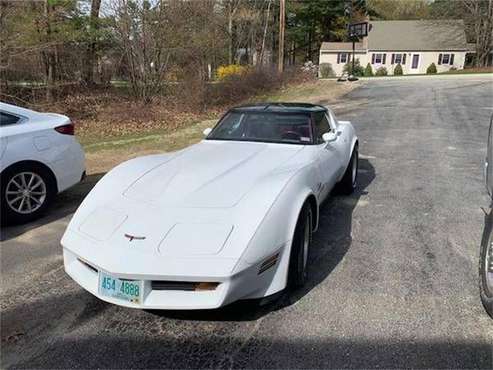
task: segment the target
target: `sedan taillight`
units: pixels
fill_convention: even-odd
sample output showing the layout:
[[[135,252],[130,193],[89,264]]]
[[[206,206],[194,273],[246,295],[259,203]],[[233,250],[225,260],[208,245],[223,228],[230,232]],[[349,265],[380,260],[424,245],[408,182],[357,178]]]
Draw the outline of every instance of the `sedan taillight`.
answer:
[[[62,134],[69,135],[74,135],[75,132],[73,123],[69,123],[71,124],[68,124],[56,127],[55,128],[56,131]]]

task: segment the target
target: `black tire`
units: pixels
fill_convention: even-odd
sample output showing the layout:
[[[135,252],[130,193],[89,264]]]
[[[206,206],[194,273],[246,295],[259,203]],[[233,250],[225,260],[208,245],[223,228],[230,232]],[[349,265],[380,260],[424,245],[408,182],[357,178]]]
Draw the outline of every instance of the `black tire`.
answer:
[[[12,166],[8,168],[1,174],[0,179],[1,208],[0,223],[3,225],[22,224],[33,220],[41,216],[46,210],[52,202],[57,191],[55,180],[51,171],[41,165],[34,163],[27,163]],[[31,173],[37,175],[43,183],[46,194],[40,202],[40,204],[33,208],[32,212],[25,210],[23,211],[28,213],[22,213],[14,209],[15,205],[11,206],[7,200],[7,189],[13,178],[22,173]]]
[[[493,318],[493,290],[488,287],[486,271],[487,255],[489,252],[489,265],[493,264],[493,245],[492,247],[493,240],[492,219],[493,215],[491,213],[485,217],[485,227],[483,234],[481,245],[479,261],[479,284],[481,300],[484,307],[488,314]]]
[[[357,177],[359,161],[359,156],[358,147],[357,144],[353,150],[352,155],[343,177],[337,185],[336,190],[340,193],[347,195],[352,194],[356,188],[357,184]]]
[[[292,243],[289,263],[288,278],[288,288],[293,289],[300,288],[305,284],[307,277],[306,261],[308,260],[308,255],[312,239],[312,212],[309,204],[305,204],[302,209],[298,218]],[[306,227],[308,227],[308,245],[306,249],[306,257],[305,254],[305,247],[304,249]]]

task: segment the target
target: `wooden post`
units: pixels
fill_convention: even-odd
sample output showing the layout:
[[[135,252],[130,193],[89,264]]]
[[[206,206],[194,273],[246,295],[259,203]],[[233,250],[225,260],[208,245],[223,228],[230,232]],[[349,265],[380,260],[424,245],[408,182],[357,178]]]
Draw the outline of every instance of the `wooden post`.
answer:
[[[284,49],[285,27],[285,0],[280,0],[280,6],[279,29],[279,48],[278,65],[278,69],[279,73],[282,73],[284,69]]]

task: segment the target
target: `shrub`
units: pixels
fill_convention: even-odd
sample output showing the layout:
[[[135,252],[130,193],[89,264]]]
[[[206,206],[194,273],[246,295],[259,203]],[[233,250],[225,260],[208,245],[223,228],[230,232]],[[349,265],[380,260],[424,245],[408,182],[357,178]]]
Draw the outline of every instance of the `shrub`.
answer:
[[[360,63],[359,59],[355,59],[354,68],[354,73],[352,70],[352,63],[351,61],[345,64],[343,70],[343,71],[348,73],[348,75],[359,76],[363,76],[364,74],[364,69],[360,64]]]
[[[307,61],[301,66],[301,70],[303,73],[307,73],[312,74],[316,76],[316,75],[318,71],[318,66],[311,61]]]
[[[222,81],[212,84],[207,84],[207,88],[206,93],[203,98],[203,104],[209,106],[221,106],[235,104],[246,99],[260,99],[263,94],[280,89],[291,84],[296,84],[308,81],[312,81],[315,79],[310,74],[300,73],[299,67],[293,68],[287,67],[285,71],[281,74],[278,73],[277,68],[265,66],[264,67],[250,68],[243,74],[239,75],[234,75]]]
[[[375,74],[377,76],[387,76],[388,74],[388,72],[386,68],[385,67],[381,67],[379,68],[378,68]]]
[[[394,68],[393,74],[396,75],[403,75],[403,70],[401,64],[397,64]]]
[[[320,77],[323,78],[335,77],[335,73],[332,67],[331,63],[322,63],[319,65],[319,69]]]
[[[217,69],[216,74],[218,79],[221,80],[225,80],[235,76],[244,75],[247,71],[247,67],[241,65],[235,64],[230,64],[232,65],[221,66]]]
[[[374,75],[372,67],[370,63],[368,63],[364,71],[364,76],[369,77]]]
[[[427,69],[426,72],[426,74],[435,74],[437,73],[437,69],[435,64],[433,63],[431,63]]]

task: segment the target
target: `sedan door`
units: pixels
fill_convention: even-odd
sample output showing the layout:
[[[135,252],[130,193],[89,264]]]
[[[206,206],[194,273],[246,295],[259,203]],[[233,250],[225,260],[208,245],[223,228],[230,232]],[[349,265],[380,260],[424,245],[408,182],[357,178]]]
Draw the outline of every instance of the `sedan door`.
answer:
[[[325,142],[322,137],[323,134],[334,130],[337,128],[331,126],[328,116],[325,112],[318,112],[313,114],[314,132],[314,139],[317,146],[317,164],[321,181],[318,185],[318,193],[319,199],[323,200],[330,192],[336,183],[340,173],[341,161],[340,151],[339,151],[337,142],[338,138],[331,142]]]

